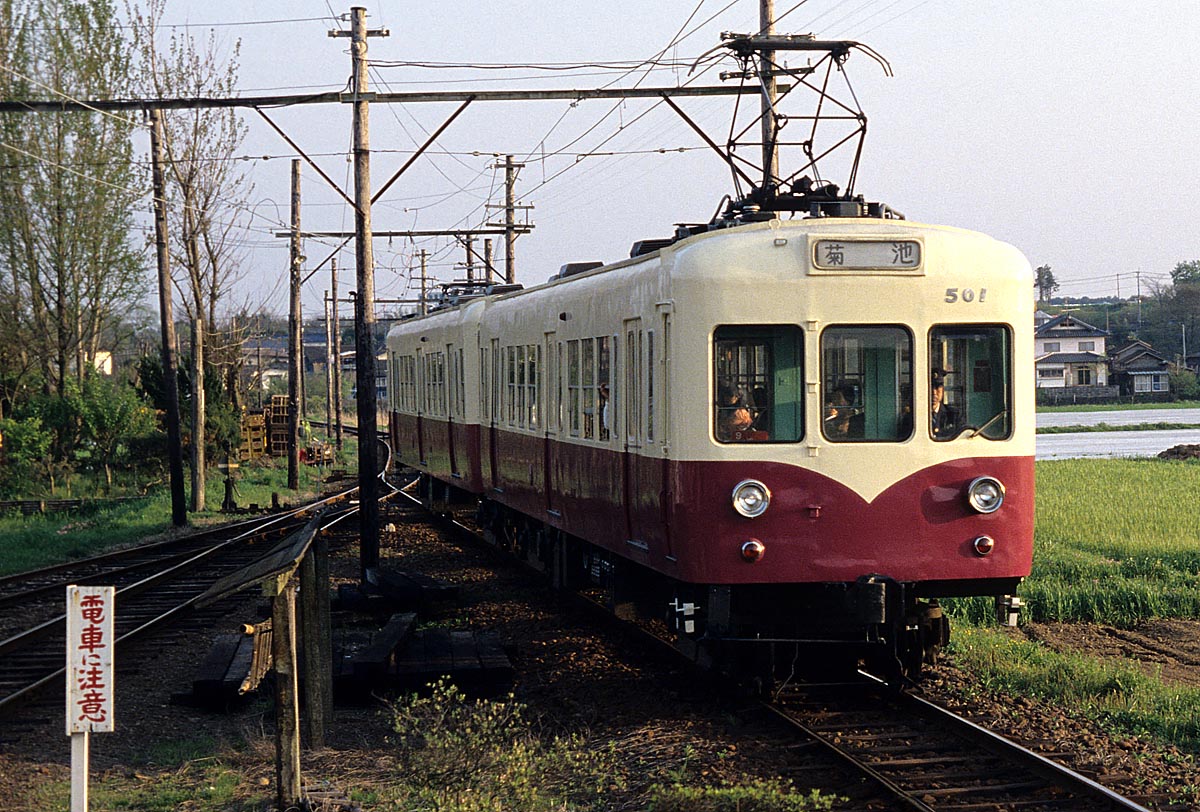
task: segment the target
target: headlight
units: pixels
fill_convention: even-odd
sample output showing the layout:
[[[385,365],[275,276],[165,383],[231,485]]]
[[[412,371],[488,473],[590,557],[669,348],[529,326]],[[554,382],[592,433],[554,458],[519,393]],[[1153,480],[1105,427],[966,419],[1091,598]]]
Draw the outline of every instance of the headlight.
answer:
[[[733,507],[740,514],[748,518],[754,518],[765,512],[770,502],[770,490],[762,483],[755,480],[743,480],[733,490],[732,495]]]
[[[977,478],[970,483],[967,490],[967,500],[972,509],[983,514],[990,514],[999,509],[1003,503],[1005,494],[1005,489],[1003,485],[997,478],[987,476]]]

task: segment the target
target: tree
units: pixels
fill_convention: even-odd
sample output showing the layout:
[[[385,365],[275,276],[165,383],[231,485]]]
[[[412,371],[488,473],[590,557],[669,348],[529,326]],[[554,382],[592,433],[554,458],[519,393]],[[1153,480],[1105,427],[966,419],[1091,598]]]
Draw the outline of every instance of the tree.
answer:
[[[133,217],[144,183],[133,160],[131,135],[137,122],[129,116],[88,111],[5,114],[1,124],[10,167],[0,175],[0,323],[6,348],[0,355],[0,378],[10,399],[36,376],[43,392],[61,395],[69,378],[79,381],[88,373],[110,326],[144,295],[147,277],[138,244],[131,240]],[[106,0],[4,0],[0,5],[0,25],[10,72],[6,71],[7,92],[23,98],[103,98],[129,96],[129,59],[112,4]]]
[[[207,359],[220,353],[210,340],[217,335],[218,306],[240,274],[237,237],[244,230],[239,217],[253,188],[235,160],[247,129],[233,109],[196,109],[164,114],[164,150],[167,163],[169,218],[172,224],[172,260],[178,275],[174,280],[191,323],[191,420],[193,435],[191,470],[192,511],[205,509],[206,436]],[[229,60],[219,58],[215,33],[201,46],[189,35],[172,34],[165,47],[159,41],[159,24],[166,0],[150,0],[145,12],[135,6],[130,15],[135,22],[135,40],[140,61],[139,81],[146,92],[159,97],[231,96],[236,90],[239,44],[235,44]]]
[[[1038,292],[1038,302],[1048,302],[1055,291],[1059,289],[1059,284],[1056,280],[1049,265],[1041,265],[1035,271],[1035,278],[1034,285]]]
[[[1200,260],[1180,261],[1171,272],[1172,283],[1177,286],[1187,283],[1200,283]]]

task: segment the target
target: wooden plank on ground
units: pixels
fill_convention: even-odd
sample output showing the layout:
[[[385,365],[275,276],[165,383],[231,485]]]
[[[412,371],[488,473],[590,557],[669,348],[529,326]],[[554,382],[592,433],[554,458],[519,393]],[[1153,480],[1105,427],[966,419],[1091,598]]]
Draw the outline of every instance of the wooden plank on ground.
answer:
[[[381,630],[375,634],[370,645],[355,655],[353,669],[355,677],[372,684],[381,682],[388,672],[388,667],[396,650],[411,634],[416,623],[416,613],[394,614]]]
[[[222,693],[225,678],[243,635],[236,633],[224,633],[216,636],[210,649],[198,668],[192,685],[193,697],[198,701],[204,703],[223,701]]]

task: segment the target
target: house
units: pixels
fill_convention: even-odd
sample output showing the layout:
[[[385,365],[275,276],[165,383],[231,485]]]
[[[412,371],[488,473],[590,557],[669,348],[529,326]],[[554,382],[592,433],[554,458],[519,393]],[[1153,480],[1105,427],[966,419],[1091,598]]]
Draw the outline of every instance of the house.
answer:
[[[1155,395],[1166,396],[1170,394],[1168,360],[1145,342],[1139,340],[1134,341],[1112,353],[1110,359],[1113,380],[1120,388],[1122,395]]]
[[[1067,313],[1052,317],[1035,327],[1035,363],[1037,388],[1096,387],[1108,387],[1108,359],[1106,353],[1106,342],[1109,332],[1082,321]]]

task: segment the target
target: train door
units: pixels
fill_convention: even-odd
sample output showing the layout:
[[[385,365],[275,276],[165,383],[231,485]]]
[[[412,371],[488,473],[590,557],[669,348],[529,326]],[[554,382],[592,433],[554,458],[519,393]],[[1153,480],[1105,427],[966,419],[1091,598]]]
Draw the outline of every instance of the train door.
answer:
[[[490,399],[491,407],[490,414],[486,416],[489,451],[489,465],[492,490],[499,490],[498,454],[497,449],[497,429],[496,424],[500,406],[500,398],[502,374],[501,363],[501,356],[498,338],[492,338],[491,343],[491,386]]]
[[[416,366],[418,378],[416,414],[416,433],[418,462],[423,466],[427,465],[424,438],[424,417],[428,409],[428,371],[425,364],[426,358],[419,346],[416,350]]]
[[[663,454],[659,462],[660,494],[659,514],[665,546],[665,555],[674,558],[671,531],[671,506],[674,502],[671,472],[671,384],[671,345],[672,303],[659,303],[657,307],[660,319],[660,344],[657,362],[659,373],[656,379],[658,387],[657,408],[660,416],[657,442]]]
[[[541,401],[539,410],[543,428],[543,491],[545,498],[545,506],[547,513],[555,517],[559,515],[554,497],[556,482],[553,469],[552,445],[556,436],[558,409],[558,368],[559,362],[555,332],[549,331],[544,334],[544,365],[538,364],[538,373],[541,377],[537,388]]]
[[[450,475],[454,478],[461,478],[457,462],[455,438],[455,418],[457,411],[457,394],[459,390],[458,382],[461,375],[458,360],[458,354],[452,344],[446,344],[446,354],[448,369],[448,375],[445,382],[447,388],[446,397],[447,443]]]
[[[624,439],[621,470],[626,540],[635,540],[634,530],[637,491],[635,458],[641,450],[643,406],[642,380],[644,339],[640,319],[630,319],[623,322],[624,342],[624,388],[625,392],[623,422]]]

